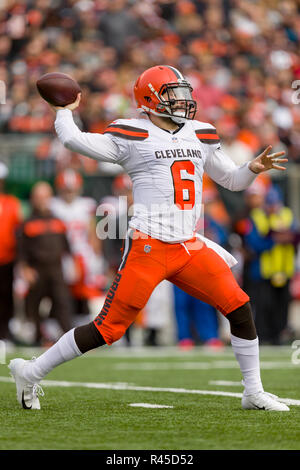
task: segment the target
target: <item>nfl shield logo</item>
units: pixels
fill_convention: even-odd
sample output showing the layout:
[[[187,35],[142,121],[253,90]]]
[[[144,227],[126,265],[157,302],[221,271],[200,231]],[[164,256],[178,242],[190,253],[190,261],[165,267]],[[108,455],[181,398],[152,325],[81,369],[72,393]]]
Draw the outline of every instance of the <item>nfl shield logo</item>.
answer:
[[[149,245],[145,245],[144,247],[144,251],[145,253],[149,253],[151,250],[151,246]]]
[[[172,137],[172,142],[174,143],[178,143],[178,138],[175,136]]]

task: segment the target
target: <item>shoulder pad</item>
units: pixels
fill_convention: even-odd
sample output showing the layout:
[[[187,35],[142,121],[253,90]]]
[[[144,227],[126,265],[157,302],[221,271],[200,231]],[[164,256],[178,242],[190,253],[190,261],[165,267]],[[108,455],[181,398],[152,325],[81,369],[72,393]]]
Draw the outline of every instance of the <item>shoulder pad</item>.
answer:
[[[143,127],[146,122],[139,122],[145,120],[131,119],[118,119],[109,124],[103,133],[106,134],[110,134],[124,139],[131,140],[136,140],[141,141],[146,139],[149,135],[148,130]]]
[[[202,143],[209,144],[219,144],[220,140],[215,127],[209,123],[202,122],[198,121],[194,121],[193,123],[194,125],[194,129],[197,137]]]

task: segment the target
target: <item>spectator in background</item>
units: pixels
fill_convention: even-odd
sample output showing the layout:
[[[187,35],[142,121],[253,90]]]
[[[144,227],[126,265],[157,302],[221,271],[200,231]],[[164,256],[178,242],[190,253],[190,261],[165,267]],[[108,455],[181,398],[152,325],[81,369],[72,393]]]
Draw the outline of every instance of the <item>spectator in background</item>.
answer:
[[[0,300],[0,340],[12,340],[9,329],[9,322],[13,315],[13,274],[16,255],[16,231],[22,219],[20,202],[17,198],[11,195],[5,194],[4,190],[5,180],[8,174],[8,169],[4,163],[0,162]]]
[[[209,305],[187,294],[179,288],[174,285],[174,302],[178,344],[181,349],[189,349],[193,347],[197,341],[201,341],[204,345],[215,348],[223,347],[223,342],[219,339],[218,330],[218,321],[215,309]]]
[[[124,0],[104,1],[60,0],[46,2],[2,2],[0,9],[0,80],[4,81],[11,91],[1,109],[0,124],[2,130],[9,132],[52,132],[52,116],[48,106],[38,96],[35,83],[39,75],[56,70],[71,74],[82,85],[83,97],[80,113],[85,131],[102,132],[106,123],[117,116],[132,117],[135,111],[131,101],[131,92],[134,79],[142,70],[160,63],[168,63],[182,70],[192,83],[195,97],[200,104],[197,119],[211,121],[219,129],[225,119],[242,128],[237,137],[237,144],[243,142],[256,154],[263,145],[260,128],[266,123],[287,147],[291,159],[299,164],[300,134],[300,112],[291,99],[294,91],[290,85],[300,77],[300,61],[298,51],[300,41],[299,22],[300,3],[289,0],[274,2],[263,0],[259,2],[208,0],[192,0],[177,2],[173,0]]]
[[[126,0],[115,0],[112,2],[108,2],[106,10],[102,16],[99,25],[99,30],[104,42],[108,46],[113,47],[117,52],[120,59],[122,59],[124,53],[132,41],[140,38],[141,34],[142,25],[129,9]]]
[[[290,300],[289,283],[295,271],[295,264],[297,233],[294,218],[291,210],[284,206],[278,190],[273,185],[269,188],[267,194],[264,189],[258,187],[247,190],[247,202],[250,209],[248,218],[239,226],[243,234],[247,262],[245,272],[247,277],[244,288],[251,297],[254,305],[255,321],[260,342],[270,344],[281,344],[288,325],[288,309]]]
[[[63,278],[62,263],[63,255],[69,252],[69,247],[66,236],[66,229],[64,223],[50,212],[50,201],[53,194],[51,186],[45,182],[39,182],[32,188],[31,199],[32,213],[25,221],[19,233],[19,240],[18,249],[21,275],[29,287],[25,300],[25,311],[27,319],[33,321],[35,328],[35,344],[41,344],[47,338],[43,338],[39,308],[41,302],[45,297],[50,298],[52,305],[52,314],[58,322],[63,332],[68,331],[71,327],[71,308],[69,291]]]
[[[65,169],[56,176],[55,184],[57,191],[57,197],[52,198],[51,203],[51,209],[54,215],[62,220],[65,224],[71,252],[74,258],[74,262],[73,267],[70,263],[67,269],[69,276],[69,282],[74,302],[74,310],[77,316],[73,319],[77,323],[89,321],[85,318],[90,315],[89,300],[102,296],[102,291],[106,284],[106,278],[104,274],[106,264],[102,255],[102,246],[101,241],[96,234],[96,201],[88,197],[82,197],[83,181],[81,175],[73,169]]]
[[[265,196],[271,185],[271,181],[268,179],[262,179],[260,174],[251,186],[245,191],[244,198],[244,205],[242,210],[232,220],[232,232],[238,234],[241,240],[240,251],[241,251],[240,264],[244,265],[239,267],[239,269],[241,276],[240,282],[252,300],[253,305],[256,295],[256,282],[252,272],[251,263],[253,255],[249,247],[245,245],[245,236],[250,229],[251,223],[251,213],[257,209],[260,209],[264,207]]]
[[[235,164],[239,166],[247,163],[255,157],[254,152],[252,152],[251,148],[244,143],[238,139],[238,134],[239,130],[236,124],[230,123],[226,123],[225,121],[219,124],[218,131],[221,137],[222,141],[222,147],[225,153],[233,160]]]

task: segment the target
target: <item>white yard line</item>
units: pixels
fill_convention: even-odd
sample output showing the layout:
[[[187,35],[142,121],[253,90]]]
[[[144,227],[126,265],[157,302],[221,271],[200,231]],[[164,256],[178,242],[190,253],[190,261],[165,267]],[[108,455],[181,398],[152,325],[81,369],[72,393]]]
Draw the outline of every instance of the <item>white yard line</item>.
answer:
[[[173,406],[163,405],[156,404],[144,403],[132,403],[127,406],[135,407],[150,408],[174,408]]]
[[[104,389],[111,390],[130,391],[153,392],[161,392],[185,394],[208,395],[241,398],[242,394],[240,393],[206,390],[189,389],[179,388],[166,388],[160,387],[140,386],[136,386],[124,383],[103,383],[81,382],[58,381],[52,380],[45,380],[41,382],[43,386],[64,387],[80,387],[92,389]],[[280,398],[281,401],[289,405],[293,405],[300,406],[300,400],[291,399],[287,398],[283,399]],[[9,383],[13,382],[13,379],[9,377],[0,377],[0,382]]]
[[[237,361],[233,361],[227,360],[229,361],[195,362],[188,361],[168,362],[123,362],[110,366],[113,368],[119,370],[142,370],[146,371],[161,370],[198,370],[221,369],[234,369],[239,367]],[[261,361],[260,365],[262,369],[280,369],[293,368],[296,370],[297,366],[300,371],[300,367],[287,361]]]

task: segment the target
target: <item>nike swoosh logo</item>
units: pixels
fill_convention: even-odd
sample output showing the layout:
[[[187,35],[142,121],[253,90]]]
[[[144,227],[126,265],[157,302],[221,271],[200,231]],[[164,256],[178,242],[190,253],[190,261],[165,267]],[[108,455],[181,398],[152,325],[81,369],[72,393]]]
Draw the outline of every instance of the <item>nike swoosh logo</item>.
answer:
[[[24,390],[22,393],[22,403],[23,409],[31,409],[32,407],[33,406],[28,407],[25,402],[24,395]]]
[[[259,407],[256,405],[254,405],[256,409],[261,410],[265,410],[265,407]]]

